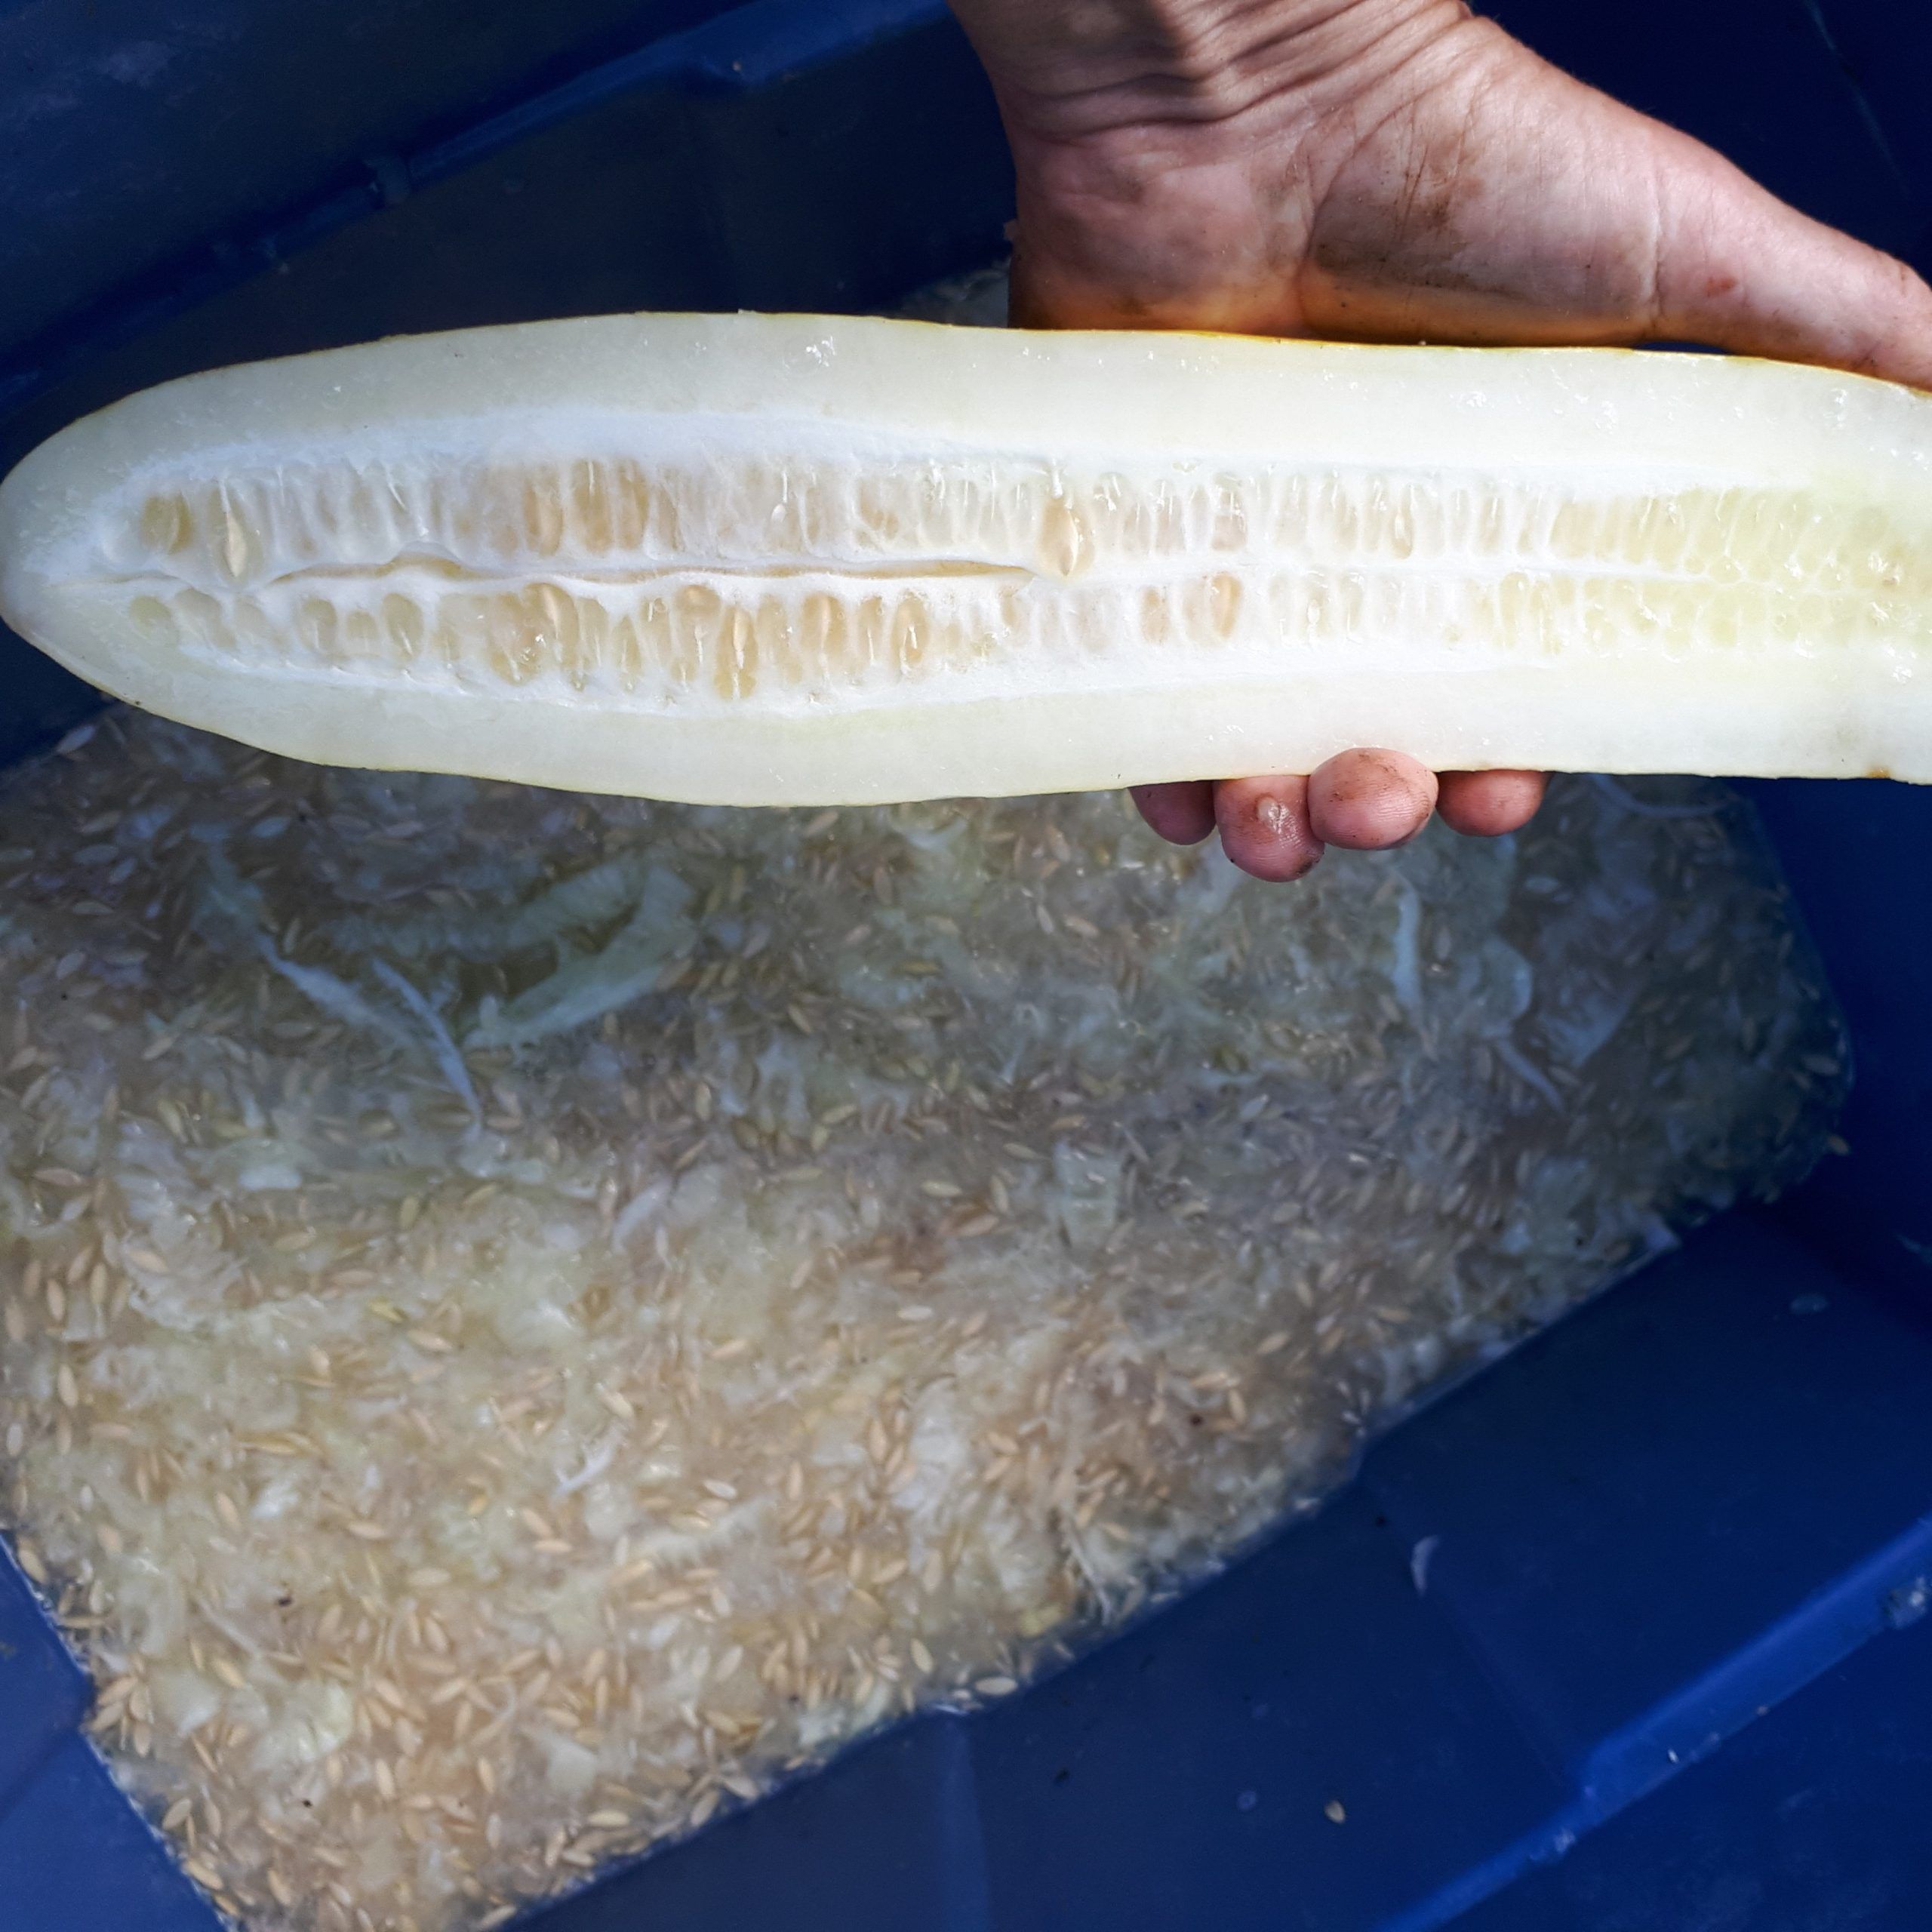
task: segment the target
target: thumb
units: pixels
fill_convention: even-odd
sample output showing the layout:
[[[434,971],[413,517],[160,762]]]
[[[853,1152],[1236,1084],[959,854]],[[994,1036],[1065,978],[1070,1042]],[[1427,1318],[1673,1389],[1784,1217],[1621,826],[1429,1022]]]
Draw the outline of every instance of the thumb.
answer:
[[[1932,389],[1932,289],[1903,263],[1795,211],[1707,149],[1685,140],[1691,154],[1660,169],[1654,339],[1694,341],[1743,354],[1822,364]]]

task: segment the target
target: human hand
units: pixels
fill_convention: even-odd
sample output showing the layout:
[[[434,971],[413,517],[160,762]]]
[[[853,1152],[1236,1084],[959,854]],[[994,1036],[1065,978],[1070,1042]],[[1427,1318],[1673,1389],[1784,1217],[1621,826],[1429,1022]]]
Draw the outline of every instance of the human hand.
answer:
[[[1837,366],[1932,388],[1932,292],[1903,265],[1795,212],[1709,149],[1563,75],[1457,0],[952,0],[993,81],[1014,156],[1019,196],[1012,312],[1024,325],[1162,328],[1460,343],[1632,343],[1667,340]],[[1357,750],[1332,759],[1311,775],[1140,787],[1135,801],[1155,832],[1192,844],[1218,827],[1230,859],[1263,879],[1300,878],[1331,844],[1380,850],[1414,837],[1434,811],[1461,832],[1499,834],[1527,823],[1543,796],[1541,774],[1500,771],[1435,774],[1395,751]]]

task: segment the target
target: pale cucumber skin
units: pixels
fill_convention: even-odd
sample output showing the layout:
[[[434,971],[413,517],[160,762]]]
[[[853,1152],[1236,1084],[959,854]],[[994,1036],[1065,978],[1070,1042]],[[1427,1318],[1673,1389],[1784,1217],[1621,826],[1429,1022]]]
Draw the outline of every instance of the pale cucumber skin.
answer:
[[[405,448],[517,405],[553,423],[559,451],[590,423],[649,448],[652,422],[713,419],[737,441],[784,423],[850,439],[1137,462],[1264,460],[1548,477],[1552,488],[1659,488],[1672,482],[1794,488],[1932,533],[1932,398],[1860,377],[1780,365],[1601,350],[1450,350],[1281,343],[1234,337],[974,331],[920,324],[811,317],[634,316],[411,338],[187,379],[129,398],[51,438],[0,485],[0,615],[72,669],[135,704],[281,753],[364,767],[457,771],[537,783],[713,804],[814,805],[1095,789],[1174,779],[1306,770],[1353,743],[1397,748],[1441,769],[1512,768],[1932,780],[1932,598],[1915,585],[1865,641],[1809,653],[1747,636],[1732,648],[1454,651],[1422,636],[1217,663],[1207,642],[1106,674],[1046,673],[1001,692],[931,681],[816,703],[761,697],[641,708],[532,684],[493,691],[309,666],[256,671],[140,635],[119,590],[75,574],[109,497],[145,472],[188,454],[258,460],[309,446]]]

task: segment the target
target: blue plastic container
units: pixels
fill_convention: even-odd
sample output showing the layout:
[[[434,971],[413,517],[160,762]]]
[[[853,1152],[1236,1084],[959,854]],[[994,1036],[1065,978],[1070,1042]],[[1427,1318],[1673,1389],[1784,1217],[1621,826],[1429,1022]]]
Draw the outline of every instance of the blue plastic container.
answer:
[[[1839,1156],[1774,1211],[1741,1210],[1424,1411],[1376,1445],[1346,1490],[1212,1585],[1023,1697],[969,1718],[928,1718],[530,1920],[545,1932],[1122,1930],[1798,1932],[1932,1927],[1932,792],[1787,783],[1755,792],[1850,1021],[1859,1072]],[[761,0],[747,6],[345,2],[328,11],[245,0],[176,0],[143,18],[0,3],[0,125],[41,128],[0,162],[0,466],[82,409],[185,369],[409,329],[632,306],[863,307],[994,253],[1011,187],[990,97],[937,0]],[[1494,11],[1555,59],[1709,138],[1812,212],[1922,260],[1932,207],[1932,26],[1904,0],[1500,0]],[[88,1689],[15,1574],[0,1563],[0,1932],[211,1932],[212,1918],[78,1736]],[[0,759],[21,754],[82,712],[89,694],[0,636]]]

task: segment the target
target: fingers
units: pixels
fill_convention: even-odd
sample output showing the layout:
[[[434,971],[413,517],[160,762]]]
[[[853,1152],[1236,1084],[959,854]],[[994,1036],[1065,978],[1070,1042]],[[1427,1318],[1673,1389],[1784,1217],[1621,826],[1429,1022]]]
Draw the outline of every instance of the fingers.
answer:
[[[1314,835],[1323,842],[1356,850],[1383,850],[1404,844],[1420,833],[1436,806],[1438,783],[1435,775],[1411,757],[1389,750],[1365,749],[1343,753],[1320,765],[1309,781],[1309,815]]]
[[[1444,823],[1465,835],[1494,836],[1518,830],[1533,817],[1541,804],[1547,784],[1546,774],[1514,771],[1445,772],[1440,777],[1437,808]]]
[[[1225,781],[1213,788],[1213,811],[1227,857],[1240,869],[1260,879],[1278,883],[1299,879],[1314,868],[1329,843],[1359,850],[1381,850],[1404,843],[1420,832],[1434,808],[1437,786],[1434,775],[1411,758],[1383,749],[1352,750],[1326,762],[1310,777],[1286,777]]]
[[[1353,850],[1386,850],[1416,838],[1435,811],[1453,830],[1468,836],[1495,836],[1518,830],[1534,817],[1546,793],[1546,774],[1512,771],[1447,772],[1438,776],[1405,754],[1365,749],[1337,755],[1306,779],[1297,777],[1154,785],[1132,788],[1133,801],[1152,829],[1174,844],[1194,844],[1218,827],[1226,854],[1240,869],[1265,881],[1285,882],[1306,876],[1330,844]]]
[[[1258,878],[1274,883],[1297,880],[1313,869],[1321,857],[1324,847],[1310,826],[1308,780],[1299,776],[1225,781],[1214,788],[1214,810],[1226,854],[1238,867]]]

